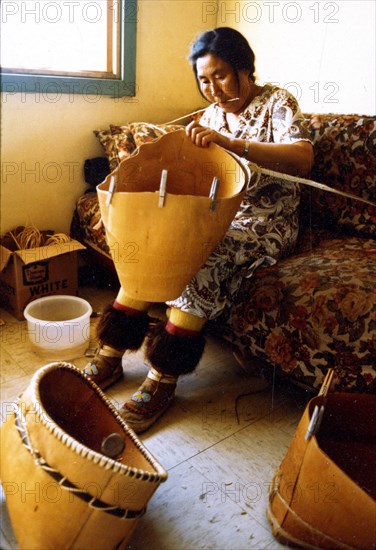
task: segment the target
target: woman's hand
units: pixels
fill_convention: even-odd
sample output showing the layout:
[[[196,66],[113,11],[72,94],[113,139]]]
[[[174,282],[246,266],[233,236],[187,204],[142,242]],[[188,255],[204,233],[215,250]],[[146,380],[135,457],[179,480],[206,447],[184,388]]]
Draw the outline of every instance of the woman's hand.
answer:
[[[313,161],[313,148],[310,142],[301,141],[287,144],[268,143],[251,141],[249,151],[245,159],[262,167],[290,174],[296,176],[308,176],[310,172]],[[244,152],[247,141],[243,138],[234,138],[230,136],[223,135],[212,129],[202,126],[193,120],[186,128],[187,135],[190,136],[194,144],[200,147],[207,147],[212,142],[237,155],[244,158]]]
[[[225,136],[210,128],[202,126],[195,121],[192,121],[186,128],[186,133],[191,139],[194,144],[200,147],[208,147],[211,142],[215,143],[227,149],[229,145],[229,139]]]

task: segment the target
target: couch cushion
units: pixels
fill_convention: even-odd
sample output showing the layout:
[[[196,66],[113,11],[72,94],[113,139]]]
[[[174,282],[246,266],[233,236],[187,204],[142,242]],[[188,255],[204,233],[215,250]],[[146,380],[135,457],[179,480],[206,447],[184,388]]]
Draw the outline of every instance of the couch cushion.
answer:
[[[319,388],[327,368],[333,367],[339,378],[337,389],[348,391],[376,391],[376,244],[374,240],[354,237],[340,238],[325,238],[313,249],[309,249],[282,261],[271,267],[259,269],[251,279],[245,280],[230,313],[224,336],[246,355],[251,354],[265,361],[267,365],[276,366],[279,372],[312,388]]]
[[[122,125],[118,125],[110,124],[108,129],[98,130],[94,130],[94,134],[98,139],[104,150],[104,152],[109,161],[111,171],[115,169],[121,161],[130,156],[136,150],[138,146],[156,139],[167,133],[183,128],[184,127],[179,125],[165,124],[157,125],[145,122],[135,122]]]
[[[319,114],[306,115],[314,145],[315,159],[311,179],[343,191],[351,193],[376,203],[376,117],[355,115]],[[376,236],[376,208],[338,195],[312,188],[304,187],[303,191],[302,212],[303,225],[326,226],[332,228],[334,224],[340,229],[349,233],[367,236]]]
[[[168,133],[184,128],[185,127],[180,125],[166,124],[157,125],[143,122],[130,123],[131,129],[136,146],[151,142]]]
[[[133,134],[129,125],[122,125],[122,126],[110,124],[109,129],[98,130],[94,130],[94,134],[97,138],[102,146],[105,154],[109,161],[111,171],[115,169],[120,162],[134,152],[137,146],[136,145],[133,138]]]

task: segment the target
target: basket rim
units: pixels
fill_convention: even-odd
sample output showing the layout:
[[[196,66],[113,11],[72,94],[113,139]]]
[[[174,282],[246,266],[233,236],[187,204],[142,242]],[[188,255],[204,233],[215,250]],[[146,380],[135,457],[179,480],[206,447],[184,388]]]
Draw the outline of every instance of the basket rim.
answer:
[[[33,404],[38,403],[38,407],[33,411],[46,429],[57,439],[63,443],[74,452],[80,456],[89,460],[95,464],[117,473],[155,483],[159,483],[165,481],[168,475],[166,470],[163,467],[141,442],[133,431],[129,427],[119,414],[114,406],[104,393],[84,372],[74,365],[68,362],[59,361],[50,363],[42,367],[35,372],[30,382],[29,386],[31,393]],[[119,423],[126,434],[156,472],[148,472],[139,468],[128,466],[114,459],[108,457],[92,449],[76,440],[58,425],[47,412],[40,399],[39,384],[43,377],[48,373],[59,369],[63,369],[71,372],[82,379],[101,399],[113,415],[116,421]],[[23,398],[20,396],[19,401]]]

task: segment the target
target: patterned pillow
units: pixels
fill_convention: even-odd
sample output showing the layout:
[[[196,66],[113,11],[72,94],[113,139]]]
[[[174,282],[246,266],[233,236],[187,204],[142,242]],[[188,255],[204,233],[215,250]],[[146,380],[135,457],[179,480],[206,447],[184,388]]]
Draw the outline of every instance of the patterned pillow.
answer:
[[[122,126],[114,125],[110,125],[109,129],[101,130],[95,130],[94,133],[100,142],[109,161],[111,171],[115,169],[118,164],[125,158],[129,156],[136,149],[136,145],[134,141],[132,132],[129,125]]]
[[[99,130],[93,132],[100,142],[109,161],[111,171],[115,169],[118,164],[125,158],[131,155],[136,149],[136,148],[144,143],[151,142],[165,134],[176,130],[184,128],[184,126],[178,125],[171,125],[165,124],[159,125],[143,122],[137,122],[124,125],[116,125],[110,124],[109,129]]]
[[[117,164],[119,163],[125,158],[131,155],[135,151],[137,147],[135,143],[132,131],[130,126],[120,126],[110,125],[111,132],[114,140],[114,145],[117,152]]]
[[[185,127],[181,125],[170,125],[166,124],[156,125],[150,123],[140,122],[132,123],[131,122],[130,126],[136,146],[139,146],[145,143],[151,142],[166,134],[174,131],[179,130]]]

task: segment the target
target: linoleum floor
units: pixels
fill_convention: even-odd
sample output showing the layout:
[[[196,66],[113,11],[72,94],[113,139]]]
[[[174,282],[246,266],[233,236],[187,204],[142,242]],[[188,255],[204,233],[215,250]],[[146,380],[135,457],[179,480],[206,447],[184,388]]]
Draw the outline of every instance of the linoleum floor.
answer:
[[[202,360],[194,373],[182,378],[178,386],[176,400],[162,419],[147,432],[139,436],[143,443],[169,473],[167,481],[161,484],[149,502],[147,512],[140,520],[129,544],[129,550],[244,550],[248,549],[275,550],[285,548],[273,536],[265,514],[269,487],[275,471],[287,450],[298,422],[310,396],[303,390],[279,381],[266,381],[240,368],[229,347],[218,339],[210,336]],[[0,317],[4,323],[1,329],[1,403],[3,420],[8,407],[26,387],[34,371],[49,362],[32,351],[28,339],[25,321],[19,322],[4,310],[0,310]],[[124,378],[106,392],[117,408],[135,391],[147,373],[142,351],[123,356]],[[79,295],[90,302],[94,311],[99,311],[116,296],[112,288],[99,289],[91,286],[81,288]],[[1,503],[1,549],[6,550],[18,550],[3,497]],[[70,362],[82,368],[88,359],[80,357]],[[154,315],[164,316],[163,308],[157,307]],[[91,333],[94,338],[96,320],[92,319]]]

